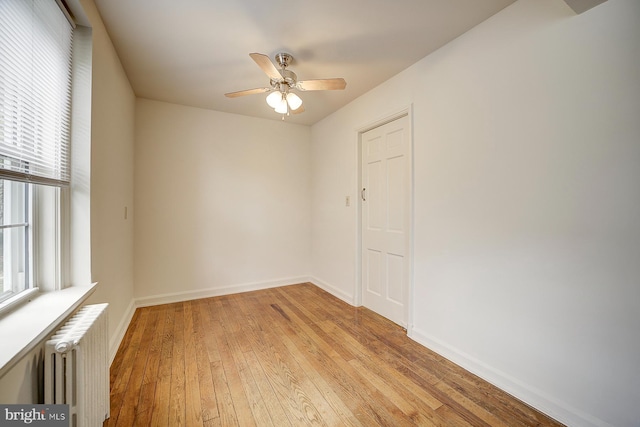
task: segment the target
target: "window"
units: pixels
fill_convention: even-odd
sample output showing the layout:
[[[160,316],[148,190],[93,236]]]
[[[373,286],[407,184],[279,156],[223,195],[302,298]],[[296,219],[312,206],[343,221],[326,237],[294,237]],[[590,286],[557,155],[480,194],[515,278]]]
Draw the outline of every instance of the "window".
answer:
[[[6,180],[0,180],[0,270],[0,303],[10,298],[21,291],[32,287],[32,249],[33,245],[32,234],[32,202],[30,185],[24,183]]]
[[[71,82],[72,41],[73,27],[67,13],[56,0],[1,0],[0,6],[0,122],[0,311],[39,287],[52,290],[61,287],[60,271],[62,225],[64,195],[70,182]]]

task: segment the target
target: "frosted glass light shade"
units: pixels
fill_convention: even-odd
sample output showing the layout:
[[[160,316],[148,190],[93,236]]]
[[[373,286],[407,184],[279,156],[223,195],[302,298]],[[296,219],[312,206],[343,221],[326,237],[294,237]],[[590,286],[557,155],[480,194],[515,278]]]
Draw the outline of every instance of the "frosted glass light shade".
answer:
[[[281,92],[277,91],[274,91],[267,96],[266,101],[268,105],[272,108],[276,108],[280,105],[283,100],[283,96]]]
[[[281,114],[286,114],[288,111],[288,107],[286,99],[283,97],[282,97],[280,102],[275,108],[275,112]]]
[[[302,101],[301,98],[294,93],[288,93],[286,97],[286,99],[288,103],[291,110],[296,110],[302,105]]]

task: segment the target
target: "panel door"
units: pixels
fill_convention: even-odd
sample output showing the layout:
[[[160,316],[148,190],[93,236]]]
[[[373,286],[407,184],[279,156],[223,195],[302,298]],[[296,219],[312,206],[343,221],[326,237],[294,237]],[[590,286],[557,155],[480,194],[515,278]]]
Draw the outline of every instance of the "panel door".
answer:
[[[362,232],[362,301],[364,306],[405,327],[407,323],[407,311],[410,267],[410,164],[409,159],[410,141],[409,118],[405,116],[367,132],[362,135]]]

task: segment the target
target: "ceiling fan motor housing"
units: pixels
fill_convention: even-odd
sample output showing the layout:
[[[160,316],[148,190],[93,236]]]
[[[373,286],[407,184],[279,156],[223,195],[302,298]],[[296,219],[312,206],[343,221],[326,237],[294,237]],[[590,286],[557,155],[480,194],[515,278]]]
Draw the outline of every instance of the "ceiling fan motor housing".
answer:
[[[297,81],[297,75],[292,71],[286,69],[282,69],[284,70],[281,70],[281,75],[282,73],[284,83],[286,83],[289,87],[293,87],[296,85]]]

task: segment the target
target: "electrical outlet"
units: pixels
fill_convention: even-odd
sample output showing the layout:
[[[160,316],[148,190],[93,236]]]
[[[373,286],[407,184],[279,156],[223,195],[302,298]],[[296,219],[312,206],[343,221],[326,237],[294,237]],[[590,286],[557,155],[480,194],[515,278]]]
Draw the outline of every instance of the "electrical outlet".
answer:
[[[345,205],[346,207],[350,207],[350,196],[346,196],[345,199]]]

